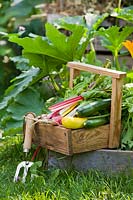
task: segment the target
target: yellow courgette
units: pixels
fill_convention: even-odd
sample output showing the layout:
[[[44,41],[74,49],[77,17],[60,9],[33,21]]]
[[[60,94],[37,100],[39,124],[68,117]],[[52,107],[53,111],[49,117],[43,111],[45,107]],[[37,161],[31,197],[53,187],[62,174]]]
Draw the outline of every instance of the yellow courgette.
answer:
[[[86,118],[72,117],[66,116],[62,118],[62,124],[65,128],[76,129],[83,128],[84,124],[84,122],[88,119]]]

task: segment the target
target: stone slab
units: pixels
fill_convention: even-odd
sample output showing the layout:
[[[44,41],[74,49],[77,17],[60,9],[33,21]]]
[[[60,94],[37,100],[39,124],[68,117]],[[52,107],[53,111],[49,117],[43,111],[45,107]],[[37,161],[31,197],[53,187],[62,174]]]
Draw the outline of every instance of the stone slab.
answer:
[[[48,166],[51,167],[63,169],[69,169],[73,168],[80,171],[84,171],[84,172],[91,169],[92,170],[96,170],[104,172],[114,172],[127,171],[133,169],[133,151],[112,150],[103,149],[102,150],[98,150],[89,152],[82,153],[73,155],[74,156],[68,156],[58,153],[51,151],[49,153]]]

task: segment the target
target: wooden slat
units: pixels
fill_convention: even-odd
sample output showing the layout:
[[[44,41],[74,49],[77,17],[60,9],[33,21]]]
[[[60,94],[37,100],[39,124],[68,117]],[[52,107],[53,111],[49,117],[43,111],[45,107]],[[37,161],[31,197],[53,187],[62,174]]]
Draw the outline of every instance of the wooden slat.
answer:
[[[78,62],[68,62],[67,66],[73,69],[82,70],[82,71],[86,71],[94,73],[103,75],[110,76],[114,78],[122,78],[126,77],[126,73],[124,72],[114,70],[105,68],[92,65]]]
[[[33,138],[33,143],[37,145],[39,145],[53,151],[61,153],[67,155],[71,155],[75,153],[78,153],[85,152],[108,147],[109,125],[109,124],[91,129],[79,129],[75,130],[67,129],[61,126],[54,126],[49,124],[41,123],[43,122],[38,122],[35,126],[35,134]]]
[[[73,153],[78,153],[90,151],[108,147],[108,143],[109,129],[109,125],[103,125],[105,126],[100,126],[95,128],[87,129],[83,129],[73,130],[72,133],[72,141]]]
[[[110,125],[109,142],[109,148],[115,148],[119,146],[121,130],[121,111],[122,95],[122,89],[123,79],[118,79],[112,78],[112,92],[111,109]]]
[[[80,71],[76,69],[70,68],[70,74],[69,87],[72,88],[73,86],[73,82],[74,78],[80,74]]]
[[[70,155],[71,153],[71,146],[69,141],[70,139],[70,135],[69,137],[71,130],[69,129],[67,129],[63,127],[57,126],[53,126],[53,125],[40,122],[38,122],[35,127],[35,131],[36,133],[33,138],[33,142],[39,144],[41,146],[53,151],[59,152],[63,154]]]

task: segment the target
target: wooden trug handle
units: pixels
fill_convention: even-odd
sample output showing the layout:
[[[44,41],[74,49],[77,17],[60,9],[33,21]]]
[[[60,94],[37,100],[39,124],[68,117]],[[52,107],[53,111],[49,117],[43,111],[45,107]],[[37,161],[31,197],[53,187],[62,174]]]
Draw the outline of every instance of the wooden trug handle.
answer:
[[[123,78],[127,77],[126,76],[126,72],[119,71],[115,70],[92,65],[79,62],[68,62],[67,65],[70,69],[70,80],[69,85],[71,89],[73,86],[73,79],[80,73],[77,71],[85,71],[93,73],[98,74],[105,76],[110,76],[112,79],[112,87],[111,106],[110,127],[109,138],[108,147],[111,148],[115,148],[119,147],[121,131],[121,108],[122,96],[122,92]]]
[[[32,138],[34,130],[34,122],[35,114],[33,113],[27,113],[27,115],[25,115],[25,123],[24,138],[23,151],[26,152],[28,152],[30,150],[32,142]]]

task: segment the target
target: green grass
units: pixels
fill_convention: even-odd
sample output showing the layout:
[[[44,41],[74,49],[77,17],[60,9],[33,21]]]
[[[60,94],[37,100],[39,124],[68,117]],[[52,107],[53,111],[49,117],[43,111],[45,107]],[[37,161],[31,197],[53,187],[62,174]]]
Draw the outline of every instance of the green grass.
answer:
[[[119,174],[106,175],[100,172],[94,171],[89,171],[85,173],[74,170],[69,170],[51,169],[47,170],[43,168],[39,168],[36,172],[36,176],[31,180],[29,172],[26,183],[24,184],[20,182],[14,183],[13,179],[17,165],[24,160],[22,149],[22,141],[21,137],[8,137],[2,140],[3,147],[0,144],[0,200],[9,200],[7,199],[16,200],[69,200],[133,200],[133,172],[126,174],[123,173]]]

